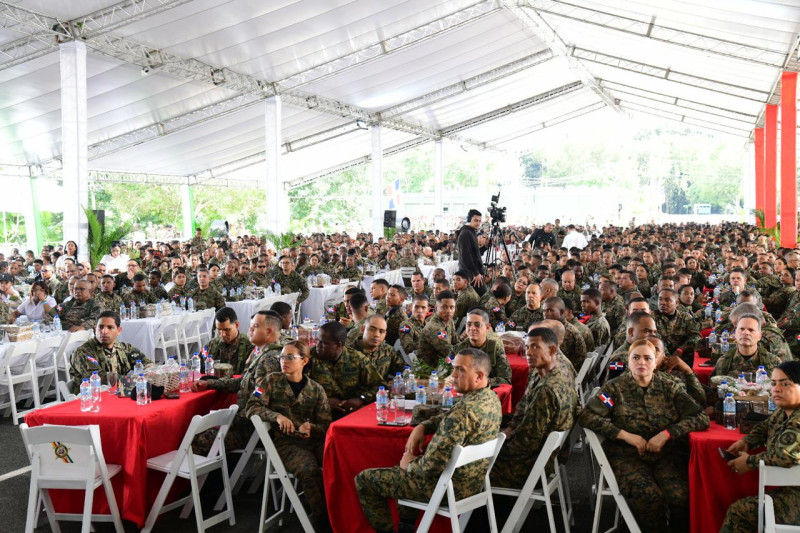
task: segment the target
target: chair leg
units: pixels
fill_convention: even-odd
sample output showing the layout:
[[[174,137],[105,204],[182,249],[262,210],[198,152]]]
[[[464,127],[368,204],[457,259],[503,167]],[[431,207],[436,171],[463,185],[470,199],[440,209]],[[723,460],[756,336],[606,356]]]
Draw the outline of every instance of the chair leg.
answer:
[[[238,495],[238,491],[244,481],[245,470],[249,463],[255,448],[259,440],[258,434],[254,431],[232,473],[230,478],[230,482],[233,488],[233,493]],[[221,494],[214,507],[215,512],[221,510],[224,503],[224,495]]]
[[[563,483],[563,479],[561,475],[561,470],[564,469],[563,465],[558,465],[558,469],[556,473],[556,478],[557,482],[556,489],[558,493],[559,499],[565,531],[565,533],[570,533],[570,515],[571,509],[568,509],[569,493],[565,490],[566,483]]]
[[[47,489],[43,489],[41,492],[42,499],[47,517],[49,522],[50,527],[53,533],[60,533],[60,527],[55,517],[55,512],[49,492]]]
[[[35,474],[32,471],[31,476],[27,511],[25,533],[32,533],[36,526],[36,517],[39,507],[38,495],[39,493],[38,486]]]
[[[160,513],[160,511],[164,504],[169,491],[174,481],[175,477],[175,473],[169,473],[162,484],[161,488],[146,520],[145,526],[140,533],[150,533]]]
[[[190,479],[192,495],[192,502],[194,503],[197,528],[198,533],[204,533],[205,531],[203,516],[200,498],[200,489],[197,477],[193,474]]]
[[[39,387],[38,379],[36,373],[35,360],[32,358],[30,361],[31,386],[34,404],[34,406],[37,410],[40,406],[40,402]]]
[[[116,533],[124,533],[124,528],[121,521],[121,518],[111,483],[111,479],[103,479],[103,485],[108,503],[110,513],[112,517]]]
[[[186,519],[191,511],[194,504],[193,500],[190,499],[184,506],[180,515],[180,519]],[[198,493],[201,491],[207,478],[208,474],[204,474],[198,478]]]
[[[87,481],[85,490],[84,505],[81,533],[90,533],[92,527],[91,523],[93,498],[94,494],[94,480]]]
[[[270,487],[269,472],[269,467],[265,475],[264,490],[262,496],[262,502],[259,521],[259,529],[258,533],[265,533],[265,527],[267,507],[269,502],[269,491]]]
[[[546,509],[550,528],[551,531],[556,531],[555,521],[554,516],[550,492],[546,475],[543,471],[541,480],[542,486],[542,491],[545,502]]]
[[[18,425],[18,414],[16,406],[17,399],[16,398],[18,389],[21,389],[21,386],[15,385],[9,379],[9,385],[8,389],[10,406],[9,407],[11,413],[13,425]]]
[[[224,489],[224,493],[226,500],[226,507],[229,514],[229,525],[234,526],[236,522],[233,504],[231,487],[228,469],[227,466],[227,460],[223,454],[222,461],[222,474]]]
[[[602,505],[603,491],[604,479],[601,471],[601,473],[597,483],[596,501],[595,508],[593,523],[592,533],[598,533],[599,529],[600,515],[602,509]]]

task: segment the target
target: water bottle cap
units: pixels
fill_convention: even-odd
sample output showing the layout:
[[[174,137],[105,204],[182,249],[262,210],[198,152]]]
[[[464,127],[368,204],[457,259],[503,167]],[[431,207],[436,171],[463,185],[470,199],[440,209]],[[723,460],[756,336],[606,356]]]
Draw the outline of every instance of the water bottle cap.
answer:
[[[401,372],[396,372],[396,376],[401,376]]]
[[[185,363],[181,363],[180,365],[181,367],[185,367],[186,365]]]
[[[424,386],[423,385],[419,385],[418,388],[419,389],[420,389],[424,390]]]
[[[733,398],[733,393],[730,393],[730,392],[726,394],[726,397],[731,398]]]
[[[451,388],[449,387],[445,387],[445,391],[447,392],[451,391]]]
[[[438,374],[437,373],[436,371],[432,371],[431,374],[431,376]]]
[[[759,370],[763,370],[766,368],[762,365],[759,365],[758,368]]]
[[[84,378],[83,377],[82,382],[88,382],[89,380],[88,378]]]
[[[405,366],[405,369],[410,370],[410,366]]]
[[[93,371],[92,373],[93,375],[97,375],[98,373],[98,371]]]
[[[137,375],[140,377],[144,377],[144,375],[145,374],[141,373]]]
[[[385,387],[384,386],[380,386],[379,389],[379,391],[381,391],[385,390]]]

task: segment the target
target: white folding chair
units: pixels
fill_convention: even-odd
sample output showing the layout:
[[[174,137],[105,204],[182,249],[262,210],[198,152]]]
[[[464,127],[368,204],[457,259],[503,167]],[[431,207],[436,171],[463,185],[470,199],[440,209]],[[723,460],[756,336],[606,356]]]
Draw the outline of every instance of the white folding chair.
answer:
[[[302,526],[305,533],[314,533],[314,530],[293,483],[294,477],[287,472],[271,438],[269,434],[269,424],[256,415],[252,415],[251,419],[257,434],[266,451],[266,469],[264,481],[264,487],[259,525],[259,533],[264,533],[268,524],[281,516],[285,509],[285,501],[287,497]],[[274,480],[279,481],[283,490],[279,507],[274,515],[267,519],[266,515],[268,503],[269,488]]]
[[[407,353],[404,349],[400,340],[398,339],[393,346],[394,350],[398,352],[401,356],[404,361],[407,365],[412,366],[416,358],[412,359],[411,355]]]
[[[517,499],[501,533],[515,533],[521,530],[534,502],[540,501],[545,503],[551,532],[556,530],[551,498],[552,493],[558,491],[561,510],[566,533],[570,531],[565,498],[560,471],[557,467],[554,474],[548,477],[546,473],[546,467],[551,457],[565,442],[568,432],[563,431],[550,433],[544,443],[522,489],[521,490],[492,486],[492,494],[496,495],[516,497]],[[536,488],[541,481],[541,488]]]
[[[24,422],[20,427],[22,438],[31,462],[31,476],[25,533],[33,533],[42,501],[52,531],[59,533],[58,520],[82,522],[81,533],[88,533],[92,530],[91,521],[113,522],[117,533],[124,531],[110,479],[122,470],[119,465],[107,465],[102,451],[99,425],[80,427],[49,425],[29,428]],[[83,513],[56,513],[49,493],[50,489],[85,490]],[[109,505],[110,515],[92,514],[94,491],[102,485]]]
[[[454,533],[459,532],[465,527],[474,509],[486,506],[489,520],[490,529],[491,533],[497,533],[497,527],[492,498],[492,492],[489,475],[505,439],[505,433],[499,433],[496,438],[482,444],[463,447],[459,445],[455,446],[451,454],[451,458],[438,480],[429,502],[423,502],[402,499],[398,500],[397,504],[425,511],[417,529],[417,533],[427,533],[436,515],[449,517],[451,522],[451,529]],[[484,459],[489,459],[489,465],[486,472],[483,490],[471,496],[456,501],[451,477],[457,468]],[[445,497],[447,498],[447,506],[440,505]]]
[[[590,352],[584,360],[580,368],[576,377],[576,385],[578,390],[579,400],[582,408],[585,404],[585,400],[591,386],[589,376],[590,372],[594,365],[598,356],[597,352]]]
[[[163,361],[167,361],[170,349],[174,349],[177,361],[179,363],[183,362],[180,349],[181,333],[184,322],[190,315],[186,314],[170,315],[163,318],[155,334],[154,358],[156,358],[155,351],[160,350],[164,353],[163,357]]]
[[[457,335],[458,333],[459,337],[466,327],[467,317],[465,316],[460,320],[457,329]]]
[[[57,384],[58,356],[62,346],[67,342],[67,336],[54,336],[40,340],[36,351],[34,368],[39,384],[39,393],[40,401],[43,401],[50,393],[51,386],[53,387],[57,402],[61,402],[61,396]]]
[[[631,533],[642,533],[627,502],[620,492],[615,476],[602,447],[601,437],[589,429],[583,428],[592,453],[600,468],[600,472],[598,481],[592,533],[598,533],[602,506],[603,496],[612,496],[617,504],[614,526],[605,532],[607,533],[618,529],[620,514]]]
[[[197,312],[187,315],[182,325],[178,330],[179,341],[183,346],[186,356],[186,362],[191,358],[190,345],[198,344],[198,353],[202,347],[202,339],[200,330],[201,324],[207,319],[203,314],[206,310],[201,312]]]
[[[263,450],[257,450],[256,448],[259,442],[258,432],[254,431],[245,447],[241,449],[227,450],[228,455],[239,454],[240,458],[230,475],[230,483],[233,496],[237,495],[247,476],[254,455],[262,458],[264,454]],[[225,504],[225,495],[221,494],[214,507],[215,512],[221,510]]]
[[[57,383],[57,388],[60,394],[61,401],[71,401],[77,399],[77,395],[70,392],[69,387],[66,382],[59,380]]]
[[[800,532],[800,526],[792,525],[776,524],[776,521],[774,511],[774,504],[771,496],[765,495],[764,505],[765,519],[765,527],[764,531],[767,533],[796,533]]]
[[[24,417],[28,411],[18,412],[16,406],[17,402],[26,397],[21,394],[23,386],[27,384],[30,390],[29,394],[33,399],[34,408],[38,409],[40,404],[38,383],[35,370],[35,358],[38,342],[34,341],[12,343],[0,357],[0,391],[5,390],[8,396],[6,402],[0,401],[0,408],[5,408],[5,416],[12,415],[12,421],[14,425],[18,425],[18,419]]]
[[[212,332],[214,320],[216,314],[216,310],[212,308],[201,311],[203,318],[199,324],[200,342],[201,346],[206,345],[211,341],[213,333]]]
[[[67,337],[61,346],[57,355],[57,359],[59,367],[58,371],[63,373],[65,383],[71,380],[69,373],[71,356],[75,349],[89,340],[93,337],[93,331],[87,330],[82,330],[74,332],[67,333]]]
[[[766,466],[762,459],[759,463],[758,516],[758,533],[764,532],[764,513],[765,495],[765,487],[769,486],[773,487],[800,486],[800,465],[789,468],[774,466]],[[800,531],[800,527],[796,526],[792,529],[787,529],[788,525],[782,525],[774,524],[774,510],[773,517],[774,530],[781,531]]]
[[[170,510],[183,506],[181,518],[186,518],[194,506],[197,531],[203,533],[206,529],[227,519],[230,526],[235,526],[235,519],[224,444],[224,439],[230,425],[238,409],[238,405],[233,405],[228,409],[213,411],[205,416],[195,415],[178,449],[147,460],[147,467],[167,474],[156,499],[149,513],[142,533],[150,533],[159,515]],[[209,472],[221,469],[227,506],[225,511],[204,520],[200,503],[200,492]],[[195,455],[192,450],[192,442],[195,436],[214,427],[220,427],[208,456]],[[163,505],[176,477],[191,480],[191,495],[170,504]]]

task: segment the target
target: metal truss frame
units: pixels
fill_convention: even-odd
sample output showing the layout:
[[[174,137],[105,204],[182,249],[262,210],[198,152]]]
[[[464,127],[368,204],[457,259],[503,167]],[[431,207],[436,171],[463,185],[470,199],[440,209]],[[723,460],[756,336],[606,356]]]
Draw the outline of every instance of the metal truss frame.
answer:
[[[629,101],[625,101],[620,103],[624,109],[634,113],[642,113],[666,119],[702,129],[706,129],[720,132],[744,138],[747,138],[750,130],[737,128],[725,124],[721,124],[691,116],[670,111]]]
[[[529,127],[504,136],[491,140],[488,144],[495,145],[502,144],[531,134],[544,129],[579,117],[608,107],[603,101],[598,101],[574,110],[556,117],[535,124]]]
[[[542,14],[563,18],[648,39],[734,59],[775,67],[783,66],[785,58],[785,52],[712,37],[698,33],[678,29],[656,23],[656,16],[647,21],[590,8],[559,0],[525,0],[526,5]]]

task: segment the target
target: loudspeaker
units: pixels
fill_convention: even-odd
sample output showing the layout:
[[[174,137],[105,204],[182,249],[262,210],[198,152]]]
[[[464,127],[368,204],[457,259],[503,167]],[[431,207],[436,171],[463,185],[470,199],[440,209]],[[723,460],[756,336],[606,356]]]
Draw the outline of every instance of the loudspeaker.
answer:
[[[213,220],[210,226],[209,233],[209,237],[226,237],[229,232],[229,223],[225,220]]]
[[[383,224],[384,228],[395,228],[396,224],[396,210],[385,210],[384,215]]]

